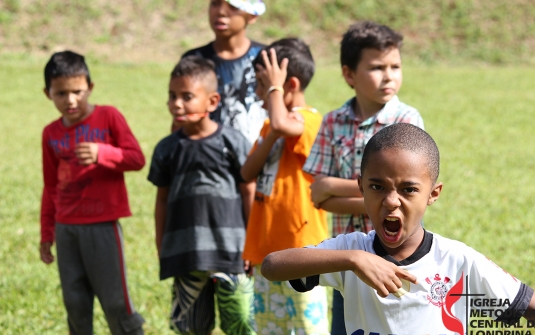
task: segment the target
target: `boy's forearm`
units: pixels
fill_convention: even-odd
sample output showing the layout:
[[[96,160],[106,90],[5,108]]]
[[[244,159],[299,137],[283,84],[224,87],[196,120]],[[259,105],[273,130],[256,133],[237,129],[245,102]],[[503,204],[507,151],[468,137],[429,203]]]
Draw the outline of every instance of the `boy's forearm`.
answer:
[[[250,182],[256,178],[261,172],[263,167],[269,156],[270,151],[277,139],[277,137],[272,135],[273,134],[268,134],[263,140],[262,142],[258,144],[253,152],[252,151],[243,165],[240,171],[241,175],[245,182]]]
[[[360,197],[332,197],[320,203],[320,208],[332,213],[341,214],[348,214],[359,215],[366,214],[366,210],[364,206],[364,198]]]
[[[136,171],[142,169],[145,164],[145,158],[139,146],[135,147],[127,147],[121,148],[113,146],[109,144],[99,143],[98,164],[113,170],[122,171]]]
[[[334,177],[326,177],[326,182],[328,186],[328,192],[334,196],[341,197],[361,197],[362,195],[359,188],[358,182],[357,180],[353,180]]]
[[[297,279],[320,274],[349,270],[353,270],[354,264],[353,258],[363,251],[334,250],[299,248],[293,248],[280,251],[269,254],[264,260],[261,267],[261,272],[264,277],[272,281],[281,281]]]
[[[282,92],[275,90],[270,93],[268,97],[268,112],[272,130],[282,136],[294,137],[302,134],[304,130],[304,124],[296,119],[289,116],[290,111],[286,107],[283,100],[283,96]]]
[[[253,203],[254,202],[254,198],[256,187],[256,183],[254,182],[251,182],[247,183],[242,183],[239,185],[242,198],[243,206],[244,217],[245,221],[245,225],[247,226],[248,221]]]

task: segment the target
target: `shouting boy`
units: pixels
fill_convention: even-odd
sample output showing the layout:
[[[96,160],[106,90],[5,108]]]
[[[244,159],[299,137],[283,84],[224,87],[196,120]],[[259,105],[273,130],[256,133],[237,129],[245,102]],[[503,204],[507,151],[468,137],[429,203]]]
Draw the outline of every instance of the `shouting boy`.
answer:
[[[423,128],[423,121],[417,110],[401,102],[397,96],[402,84],[402,65],[400,52],[403,36],[388,27],[372,22],[359,22],[349,27],[341,42],[341,63],[343,76],[347,84],[354,90],[355,96],[349,100],[339,109],[329,113],[325,116],[314,145],[303,169],[315,177],[315,182],[311,185],[313,202],[316,206],[332,213],[332,236],[355,231],[368,232],[371,228],[356,181],[365,145],[373,135],[386,126],[396,123],[410,123]],[[343,301],[338,291],[334,290],[333,297],[332,335],[339,335],[345,333],[343,326]]]
[[[317,285],[331,286],[344,294],[346,334],[466,334],[470,307],[488,310],[497,323],[515,324],[522,315],[529,320],[535,320],[535,300],[533,290],[473,249],[460,242],[448,239],[425,230],[421,224],[426,208],[439,198],[443,184],[437,181],[439,173],[439,151],[433,139],[424,131],[410,124],[396,124],[385,128],[372,137],[364,150],[358,182],[366,210],[375,230],[366,235],[360,232],[339,235],[314,247],[281,251],[268,255],[262,266],[262,272],[269,280],[291,280],[292,286],[299,291],[306,291]],[[474,306],[460,296],[472,293],[482,296],[489,301],[507,301],[501,305],[497,303]]]

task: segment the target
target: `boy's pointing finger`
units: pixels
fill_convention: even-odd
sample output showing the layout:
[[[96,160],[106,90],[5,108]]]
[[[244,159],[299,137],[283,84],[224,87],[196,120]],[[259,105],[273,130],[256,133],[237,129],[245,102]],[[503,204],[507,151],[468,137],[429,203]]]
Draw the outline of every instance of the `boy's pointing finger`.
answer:
[[[400,279],[403,279],[412,283],[417,284],[417,277],[405,270],[401,270],[397,275]]]

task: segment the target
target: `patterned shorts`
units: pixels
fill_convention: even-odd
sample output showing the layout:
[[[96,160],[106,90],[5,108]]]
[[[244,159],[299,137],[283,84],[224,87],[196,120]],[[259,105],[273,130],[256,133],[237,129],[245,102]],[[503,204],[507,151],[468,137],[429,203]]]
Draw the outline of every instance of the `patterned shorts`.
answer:
[[[304,293],[298,293],[290,286],[289,282],[271,282],[264,278],[260,273],[260,265],[256,265],[254,271],[254,308],[258,335],[301,335],[310,334],[318,335],[329,334],[329,330],[327,314],[327,293],[325,287],[316,286],[312,291]]]
[[[215,307],[214,296],[217,300],[220,319],[220,329],[228,335],[245,335],[256,334],[254,321],[253,298],[253,280],[244,274],[215,273],[196,271],[174,278],[172,308],[170,319],[170,328],[179,334],[188,335],[201,335],[210,334],[215,326]]]

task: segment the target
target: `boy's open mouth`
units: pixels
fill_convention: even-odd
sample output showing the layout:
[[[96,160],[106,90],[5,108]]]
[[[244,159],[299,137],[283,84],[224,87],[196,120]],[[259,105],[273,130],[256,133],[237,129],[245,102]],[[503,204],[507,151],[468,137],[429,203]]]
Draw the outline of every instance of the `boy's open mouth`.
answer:
[[[387,240],[393,242],[397,241],[401,231],[401,222],[398,218],[388,217],[383,222],[383,228],[385,235],[384,235]]]

